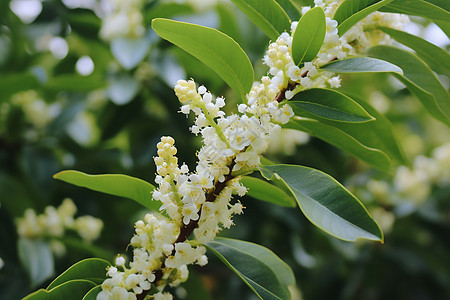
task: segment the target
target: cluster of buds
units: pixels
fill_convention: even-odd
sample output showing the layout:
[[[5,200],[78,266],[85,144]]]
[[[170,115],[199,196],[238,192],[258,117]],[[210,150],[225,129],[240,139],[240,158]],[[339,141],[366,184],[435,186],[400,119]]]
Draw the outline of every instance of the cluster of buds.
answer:
[[[77,208],[71,199],[66,198],[59,207],[47,206],[43,214],[36,214],[35,210],[31,209],[26,210],[23,217],[17,219],[17,229],[19,236],[32,239],[45,238],[50,239],[50,245],[53,251],[57,254],[63,254],[65,251],[64,245],[54,238],[62,238],[67,230],[75,230],[83,240],[90,242],[98,238],[103,227],[102,220],[89,216],[74,217],[76,213]]]

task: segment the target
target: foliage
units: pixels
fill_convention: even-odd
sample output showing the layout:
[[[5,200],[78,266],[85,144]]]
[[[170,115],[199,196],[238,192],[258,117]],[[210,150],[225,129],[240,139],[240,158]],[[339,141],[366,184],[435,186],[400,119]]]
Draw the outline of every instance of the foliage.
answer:
[[[152,284],[136,283],[125,291],[140,299],[152,294],[157,299],[170,299],[169,292],[177,299],[294,299],[311,298],[360,299],[409,298],[418,293],[425,299],[443,298],[450,293],[450,268],[445,256],[448,251],[448,192],[450,181],[450,148],[441,145],[449,139],[450,112],[448,51],[397,27],[377,11],[401,13],[424,18],[414,20],[425,25],[436,24],[449,36],[449,10],[447,1],[427,0],[338,1],[323,1],[300,1],[234,0],[209,6],[205,2],[136,1],[129,5],[113,4],[110,8],[73,6],[67,1],[33,1],[40,9],[35,16],[21,16],[17,0],[0,3],[0,96],[0,191],[1,244],[0,255],[0,291],[3,299],[99,299],[102,291],[112,291],[114,275],[145,274],[124,260],[133,262],[141,232],[157,234],[163,224],[177,224],[179,232],[168,245],[174,250],[166,251],[147,275]],[[212,184],[199,187],[207,202],[218,203],[228,187],[241,196],[246,215],[230,217],[239,213],[240,202],[227,203],[230,216],[221,228],[234,226],[213,240],[203,241],[194,232],[208,212],[201,203],[197,212],[185,213],[186,204],[181,185],[173,176],[192,176],[182,168],[181,161],[199,176],[202,165],[197,165],[209,143],[202,129],[209,126],[232,151],[225,173],[213,177]],[[79,211],[102,219],[105,227],[99,242],[86,241],[70,232],[55,236],[50,233],[29,237],[21,235],[17,221],[30,209],[47,214],[67,196],[75,200]],[[240,136],[222,128],[218,120],[225,116],[262,116],[253,107],[254,98],[265,96],[258,84],[264,85],[268,100],[276,102],[278,112],[266,113],[279,135],[263,137],[274,145],[257,153],[257,134],[244,146],[239,145]],[[179,223],[161,197],[162,182],[171,176],[171,190],[181,202]],[[191,82],[176,81],[192,77],[226,99],[225,107],[198,86],[183,94]],[[193,249],[198,252],[196,258],[180,268],[172,262]],[[309,143],[295,144],[300,131],[311,136]],[[292,64],[275,55],[269,51],[292,54]],[[190,266],[187,280],[187,264],[205,265],[204,248],[211,263],[206,267]],[[179,113],[178,100],[182,102],[181,113],[195,112],[197,119]],[[199,125],[199,111],[203,112],[207,126]],[[292,31],[292,45],[281,48]],[[272,96],[270,83],[280,86]],[[202,138],[186,134],[189,127]],[[410,285],[406,288],[398,278],[406,278]],[[285,144],[296,151],[280,151]],[[257,163],[250,163],[252,153],[256,153]],[[206,155],[215,158],[219,149]],[[112,254],[127,251],[122,257]]]

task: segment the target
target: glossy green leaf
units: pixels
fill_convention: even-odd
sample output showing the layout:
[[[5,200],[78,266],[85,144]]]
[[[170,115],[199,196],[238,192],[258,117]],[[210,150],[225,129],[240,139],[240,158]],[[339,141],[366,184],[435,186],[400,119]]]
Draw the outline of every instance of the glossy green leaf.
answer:
[[[418,16],[426,18],[431,21],[435,22],[449,37],[450,35],[450,12],[444,8],[449,8],[447,3],[446,6],[442,7],[432,3],[429,3],[432,1],[416,0],[396,0],[386,6],[381,10],[388,12],[401,13],[405,14]]]
[[[106,268],[112,265],[107,261],[102,259],[96,258],[89,258],[78,262],[73,265],[60,275],[53,281],[49,285],[46,289],[50,290],[63,283],[71,280],[78,279],[85,279],[93,282],[99,284],[103,282],[106,278]]]
[[[60,299],[69,300],[79,300],[83,298],[90,290],[96,286],[96,284],[88,280],[77,279],[69,281],[57,286],[51,290],[47,290],[41,289],[23,298],[23,300],[62,300]]]
[[[295,113],[300,114],[304,111],[323,118],[337,121],[348,122],[365,122],[372,121],[375,119],[367,113],[359,104],[349,97],[343,94],[331,89],[314,88],[297,93],[289,102]]]
[[[321,67],[321,69],[332,72],[339,73],[370,73],[391,72],[396,73],[403,74],[402,69],[395,65],[391,63],[387,62],[383,60],[366,57],[356,57],[338,61],[334,61],[328,64]]]
[[[450,2],[447,0],[425,0],[428,2],[433,4],[434,5],[438,6],[443,9],[447,11],[450,11]]]
[[[261,179],[253,177],[247,176],[243,176],[240,181],[248,190],[247,195],[253,198],[264,201],[283,206],[290,207],[295,207],[296,203],[294,199],[284,191],[280,188]]]
[[[302,63],[312,61],[320,50],[324,40],[326,32],[326,22],[325,15],[321,7],[315,7],[306,12],[300,19],[293,36],[292,47],[292,54],[293,60],[296,65],[301,65]]]
[[[19,238],[18,243],[18,254],[23,266],[27,272],[29,276],[32,286],[36,286],[48,279],[53,275],[54,271],[54,261],[49,244],[42,240],[37,239]]]
[[[214,29],[187,23],[158,18],[152,21],[152,27],[158,35],[176,45],[192,55],[216,71],[219,76],[237,93],[245,100],[245,94],[250,90],[253,83],[254,74],[252,65],[249,59],[243,50],[233,39],[221,32]]]
[[[82,299],[83,300],[96,300],[98,293],[99,293],[103,290],[102,289],[101,285],[99,285],[94,287],[86,293]]]
[[[239,9],[247,15],[249,19],[265,33],[270,39],[275,40],[280,36],[282,32],[290,30],[290,20],[287,14],[279,4],[274,0],[231,0]]]
[[[346,0],[340,5],[335,14],[333,18],[338,22],[338,28],[337,26],[339,36],[341,36],[357,23],[363,19],[370,14],[393,1],[394,0]]]
[[[284,126],[287,128],[299,130],[321,139],[351,154],[372,166],[383,171],[388,171],[392,162],[387,155],[381,150],[368,147],[344,131],[334,126],[319,122],[320,121],[303,118],[292,118],[289,123]]]
[[[54,178],[79,186],[88,188],[97,191],[117,196],[131,199],[150,209],[158,210],[161,204],[159,201],[152,201],[152,191],[156,188],[152,185],[144,180],[125,175],[117,174],[91,175],[77,171],[71,170],[66,171],[63,171],[54,175]]]
[[[366,8],[367,7],[377,3],[381,1],[382,0],[345,0],[340,4],[333,17],[333,19],[337,21],[339,25],[340,24],[347,19],[356,13]]]
[[[328,120],[320,120],[320,122],[334,127],[344,132],[358,141],[365,146],[373,149],[377,149],[387,154],[390,159],[405,165],[409,165],[409,161],[406,159],[405,155],[393,133],[393,129],[388,119],[378,112],[370,105],[366,102],[353,97],[353,99],[359,103],[369,114],[375,118],[375,121],[364,123],[352,123],[336,122]],[[388,170],[384,169],[382,170],[386,171]]]
[[[394,39],[398,42],[414,50],[418,56],[434,70],[435,72],[443,74],[450,75],[450,54],[445,50],[423,39],[405,32],[386,27],[379,27],[377,28],[388,34]]]
[[[281,299],[285,300],[290,299],[290,295],[287,286],[295,284],[295,278],[293,273],[289,266],[285,263],[270,250],[259,245],[244,241],[222,238],[216,238],[215,240],[204,245],[210,250],[249,286],[258,297],[265,300],[276,299]]]
[[[404,72],[403,76],[397,74],[393,74],[401,81],[405,84],[412,93],[416,95],[432,116],[441,121],[447,124],[450,124],[450,99],[448,91],[443,87],[439,80],[429,67],[425,64],[415,55],[405,50],[388,46],[377,46],[369,49],[369,55],[381,59],[397,64]]]
[[[292,165],[273,165],[271,166],[264,166],[260,168],[262,175],[269,180],[274,177],[282,179],[292,191],[302,211],[309,220],[315,225],[329,234],[346,241],[353,241],[359,238],[383,242],[383,235],[378,225],[369,214],[360,201],[332,177],[320,171],[307,167]]]

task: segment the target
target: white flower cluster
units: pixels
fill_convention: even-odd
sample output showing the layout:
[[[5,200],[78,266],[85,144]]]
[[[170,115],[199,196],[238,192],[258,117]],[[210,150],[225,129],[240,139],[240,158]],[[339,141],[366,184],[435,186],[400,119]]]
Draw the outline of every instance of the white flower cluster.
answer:
[[[120,37],[137,38],[145,34],[145,28],[143,22],[142,8],[145,4],[143,0],[131,0],[127,1],[117,0],[108,0],[104,2],[106,8],[104,14],[105,14],[102,18],[102,26],[100,30],[100,36],[107,41]]]
[[[337,36],[337,22],[330,19],[339,1],[324,1],[316,0],[314,4],[323,8],[327,16],[327,32],[324,44],[316,58],[310,62],[305,62],[301,69],[295,65],[291,57],[292,35],[284,32],[275,42],[270,44],[263,62],[270,67],[269,76],[264,76],[260,82],[255,82],[247,96],[246,103],[238,105],[238,114],[226,115],[222,108],[226,105],[223,97],[215,97],[203,86],[197,86],[193,80],[180,80],[176,83],[175,92],[182,105],[180,112],[188,116],[192,110],[195,115],[195,123],[189,130],[196,135],[201,135],[204,146],[197,152],[198,162],[194,172],[190,172],[186,164],[179,165],[174,139],[165,135],[157,145],[157,155],[154,159],[157,169],[156,182],[159,186],[153,193],[153,199],[161,202],[161,215],[156,216],[148,214],[144,220],[136,223],[136,233],[130,243],[134,247],[133,258],[126,269],[124,259],[119,257],[115,264],[124,270],[119,272],[117,267],[111,267],[108,272],[109,279],[102,284],[102,291],[96,299],[136,299],[135,294],[148,291],[153,283],[160,292],[151,296],[155,299],[173,299],[169,293],[161,293],[167,284],[174,286],[187,279],[188,273],[187,265],[195,263],[202,266],[207,264],[206,249],[201,245],[213,240],[221,228],[228,228],[233,224],[231,216],[242,213],[243,207],[239,201],[232,203],[233,193],[243,197],[248,190],[239,182],[240,175],[250,173],[260,165],[260,155],[266,151],[273,136],[279,135],[282,124],[286,124],[294,114],[292,108],[283,100],[292,98],[295,92],[314,87],[340,87],[340,78],[332,73],[319,70],[322,65],[332,60],[345,58],[352,48]],[[191,233],[195,236],[195,240],[187,240]],[[292,34],[295,30],[297,22],[292,24]]]
[[[57,116],[61,111],[61,106],[59,103],[47,104],[44,100],[40,98],[38,93],[34,90],[27,90],[14,94],[11,98],[11,104],[16,105],[21,106],[25,115],[27,120],[36,128],[43,128]],[[7,108],[10,104],[5,104]]]
[[[23,217],[17,219],[17,230],[20,237],[37,238],[45,237],[49,238],[62,237],[66,230],[75,230],[83,240],[90,242],[98,238],[103,227],[103,222],[99,219],[89,216],[83,216],[76,218],[74,218],[77,208],[71,199],[66,198],[59,207],[47,206],[44,213],[37,215],[33,209],[27,209],[25,212]],[[51,241],[51,246],[55,253],[64,253],[64,245],[55,241]]]
[[[281,90],[288,89],[285,93],[285,97],[289,100],[298,92],[305,89],[329,87],[340,88],[340,77],[331,72],[322,71],[318,68],[331,61],[337,59],[345,59],[349,50],[344,47],[352,47],[343,44],[338,35],[337,26],[337,22],[331,19],[337,5],[336,0],[326,5],[321,1],[315,0],[316,6],[322,7],[326,15],[326,20],[327,24],[324,42],[316,57],[311,62],[304,62],[303,66],[297,66],[292,59],[292,44],[293,36],[298,25],[298,22],[292,22],[291,29],[291,34],[285,32],[274,42],[269,45],[269,49],[264,57],[264,63],[270,67],[269,73],[274,76],[272,79],[273,85],[270,87],[277,93]],[[311,7],[304,7],[302,14],[306,13]]]
[[[151,214],[146,214],[145,221],[139,220],[135,225],[135,234],[131,240],[130,244],[134,247],[133,252],[133,259],[129,264],[129,269],[125,265],[125,259],[119,255],[116,260],[116,267],[110,267],[107,274],[110,278],[106,279],[102,285],[102,290],[97,297],[98,300],[109,299],[136,299],[136,295],[150,289],[156,278],[155,271],[160,270],[163,272],[162,281],[175,285],[185,281],[188,276],[187,263],[192,263],[198,260],[204,261],[203,255],[205,251],[204,247],[192,248],[189,243],[179,243],[173,244],[179,234],[180,227],[176,224],[163,217],[157,217]],[[165,257],[169,257],[165,262],[164,268],[162,268]],[[170,259],[174,262],[172,265],[167,261]],[[172,255],[175,248],[175,256]],[[163,297],[162,293],[157,297]],[[120,272],[118,268],[124,269]]]
[[[450,184],[450,142],[439,147],[434,150],[431,157],[420,155],[415,158],[413,168],[410,169],[405,166],[400,166],[397,170],[393,179],[393,186],[389,185],[386,181],[377,180],[373,179],[368,182],[367,187],[370,193],[380,200],[392,204],[396,204],[408,202],[417,205],[424,203],[429,196],[434,186],[442,187]]]
[[[321,7],[324,11],[326,18],[326,34],[323,44],[316,57],[311,62],[304,62],[303,66],[297,66],[293,61],[291,55],[291,50],[293,35],[298,25],[298,22],[292,22],[291,29],[291,34],[283,33],[275,42],[271,43],[267,52],[264,58],[264,63],[270,67],[269,73],[274,76],[273,81],[275,91],[289,88],[285,93],[286,99],[290,99],[298,92],[305,89],[314,88],[322,88],[327,87],[336,88],[340,87],[341,81],[340,76],[335,76],[334,73],[320,70],[320,67],[334,60],[340,60],[344,59],[349,55],[356,55],[362,53],[370,47],[379,44],[386,44],[390,42],[389,36],[378,30],[367,30],[368,28],[372,29],[376,25],[386,26],[391,28],[400,29],[409,21],[408,17],[404,15],[375,12],[364,19],[354,26],[341,37],[338,36],[337,21],[332,19],[342,0],[337,1],[333,0],[314,0],[315,7]],[[302,14],[305,14],[311,7],[307,6],[302,8]]]

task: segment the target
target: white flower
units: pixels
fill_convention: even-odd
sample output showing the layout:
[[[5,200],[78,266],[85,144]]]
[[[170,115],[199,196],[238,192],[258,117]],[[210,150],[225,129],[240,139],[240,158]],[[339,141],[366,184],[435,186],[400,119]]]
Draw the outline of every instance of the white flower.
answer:
[[[328,82],[332,88],[339,88],[341,85],[341,80],[339,76],[340,75],[333,77],[328,80]]]
[[[199,216],[198,213],[198,209],[195,204],[191,203],[192,204],[187,204],[184,206],[183,207],[182,216],[183,214],[183,222],[185,225],[189,224],[190,220],[198,220]]]
[[[92,241],[98,238],[103,227],[103,223],[102,220],[95,218],[91,216],[83,216],[76,219],[75,219],[74,223],[74,227],[82,238],[87,241]]]
[[[296,82],[300,80],[301,78],[301,71],[299,67],[295,65],[289,68],[287,74],[290,79],[294,82]]]

